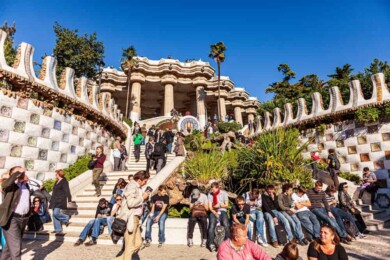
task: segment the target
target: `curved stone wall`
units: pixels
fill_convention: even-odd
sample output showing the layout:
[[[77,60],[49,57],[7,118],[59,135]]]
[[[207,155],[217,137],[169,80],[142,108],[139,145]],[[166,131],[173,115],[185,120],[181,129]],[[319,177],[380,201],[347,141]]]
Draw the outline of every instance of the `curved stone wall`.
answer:
[[[292,105],[288,103],[284,105],[284,116],[282,120],[281,108],[275,108],[273,112],[273,116],[268,112],[264,112],[263,119],[264,125],[259,127],[258,134],[262,131],[273,130],[279,127],[284,127],[302,125],[309,123],[315,123],[326,117],[331,117],[340,114],[344,114],[352,112],[362,107],[379,105],[385,103],[390,102],[390,94],[382,72],[372,75],[373,91],[370,99],[365,99],[363,96],[359,79],[351,81],[349,85],[350,93],[350,98],[348,103],[344,104],[338,87],[336,86],[330,88],[330,102],[327,110],[325,110],[323,105],[321,93],[316,92],[312,94],[312,108],[310,113],[308,113],[305,99],[301,98],[297,101],[298,106],[298,110],[296,115],[293,114]]]
[[[26,43],[21,43],[18,48],[17,56],[12,66],[6,63],[4,51],[4,44],[6,37],[6,33],[0,29],[0,174],[12,167],[18,165],[26,167],[30,176],[43,180],[52,176],[55,169],[64,168],[76,161],[79,156],[89,152],[94,152],[97,146],[103,145],[107,154],[115,136],[126,137],[128,130],[122,123],[122,114],[110,93],[99,93],[98,86],[95,81],[85,78],[75,78],[73,69],[66,67],[57,83],[56,70],[56,60],[49,56],[44,58],[39,76],[34,75],[33,58],[34,48]]]

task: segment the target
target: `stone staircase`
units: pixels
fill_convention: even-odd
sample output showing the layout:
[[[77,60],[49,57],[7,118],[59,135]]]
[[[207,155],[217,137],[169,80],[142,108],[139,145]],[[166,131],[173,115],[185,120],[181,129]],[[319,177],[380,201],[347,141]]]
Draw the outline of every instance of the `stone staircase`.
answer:
[[[25,239],[31,239],[56,241],[76,242],[80,234],[87,223],[94,218],[98,202],[100,198],[105,198],[110,201],[115,184],[119,178],[123,178],[127,180],[129,174],[134,174],[140,170],[146,170],[146,160],[144,154],[145,146],[141,146],[141,156],[139,162],[135,162],[134,156],[131,156],[127,165],[128,171],[120,171],[103,173],[100,182],[102,189],[101,196],[97,197],[95,194],[95,187],[91,184],[87,185],[82,191],[76,194],[73,198],[77,205],[77,209],[69,209],[64,212],[72,217],[70,220],[71,224],[67,227],[63,226],[65,235],[57,235],[51,232],[54,230],[53,223],[45,224],[44,227],[45,230],[40,232],[26,232],[24,236]],[[103,234],[99,236],[98,241],[99,244],[103,244],[112,245],[112,242],[106,226]],[[157,242],[158,225],[153,225],[153,235],[157,235],[153,240]],[[176,157],[172,154],[168,154],[167,159],[167,165]],[[151,171],[151,180],[156,175],[155,171]]]

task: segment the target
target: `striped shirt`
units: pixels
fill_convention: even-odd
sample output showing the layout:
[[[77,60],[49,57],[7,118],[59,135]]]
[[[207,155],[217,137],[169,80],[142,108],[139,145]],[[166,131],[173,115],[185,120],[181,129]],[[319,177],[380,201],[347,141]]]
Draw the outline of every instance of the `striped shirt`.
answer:
[[[326,198],[326,195],[324,191],[317,192],[313,187],[312,189],[311,189],[307,191],[307,195],[311,203],[310,209],[321,208],[325,208],[327,212],[330,212],[330,208],[328,202]]]

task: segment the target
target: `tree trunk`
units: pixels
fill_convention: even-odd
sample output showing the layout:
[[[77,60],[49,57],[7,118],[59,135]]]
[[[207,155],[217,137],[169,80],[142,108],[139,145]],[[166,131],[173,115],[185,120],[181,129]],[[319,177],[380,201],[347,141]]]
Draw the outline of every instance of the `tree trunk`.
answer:
[[[126,118],[130,119],[129,118],[128,116],[129,114],[129,97],[130,93],[131,81],[131,68],[129,65],[128,72],[128,76],[127,74],[128,80],[127,92],[126,107]]]
[[[218,108],[218,121],[222,121],[221,117],[221,113],[220,98],[220,62],[218,59],[217,63],[218,71],[218,102],[217,100]]]

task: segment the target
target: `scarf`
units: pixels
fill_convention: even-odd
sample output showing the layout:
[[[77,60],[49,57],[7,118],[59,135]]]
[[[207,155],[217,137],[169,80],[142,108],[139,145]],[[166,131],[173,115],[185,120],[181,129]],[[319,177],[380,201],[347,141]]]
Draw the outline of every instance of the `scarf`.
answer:
[[[218,200],[217,196],[219,195],[220,191],[220,189],[218,189],[218,191],[214,193],[213,194],[213,206],[217,205],[218,204]]]

